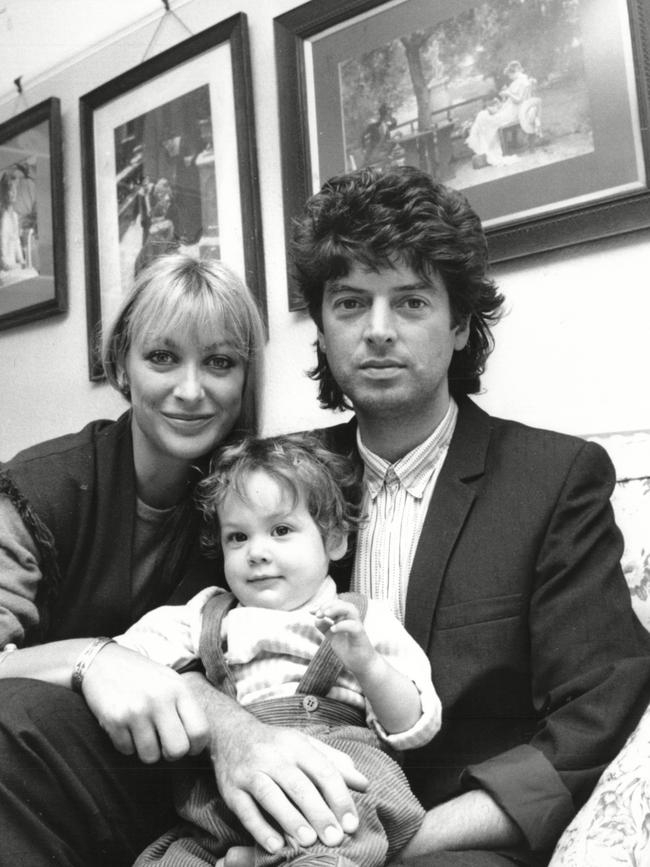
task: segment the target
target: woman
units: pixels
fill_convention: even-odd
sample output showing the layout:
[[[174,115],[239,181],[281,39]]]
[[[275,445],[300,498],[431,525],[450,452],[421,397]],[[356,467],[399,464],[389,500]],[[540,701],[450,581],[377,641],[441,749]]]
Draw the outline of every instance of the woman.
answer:
[[[503,71],[509,82],[500,92],[498,96],[489,96],[483,109],[479,111],[472,125],[466,142],[477,156],[484,155],[488,164],[494,166],[502,166],[514,162],[517,158],[512,155],[504,155],[499,131],[512,124],[518,124],[526,135],[541,135],[541,99],[533,95],[535,80],[526,73],[519,61],[510,61]]]
[[[107,379],[132,405],[118,421],[94,421],[80,432],[27,449],[3,467],[0,503],[0,648],[0,689],[1,828],[0,864],[124,864],[159,825],[160,774],[141,774],[141,762],[199,752],[206,743],[206,723],[179,676],[165,669],[147,669],[124,676],[122,651],[82,636],[112,635],[125,629],[146,610],[176,595],[181,600],[196,587],[215,580],[215,564],[200,559],[191,496],[206,455],[231,435],[252,430],[264,333],[253,298],[238,278],[222,264],[176,255],[157,259],[141,273],[106,336],[102,355]],[[121,753],[137,753],[137,760],[117,753],[77,694],[69,691],[73,671],[78,683],[103,656],[116,673],[117,685],[104,673],[93,694],[83,691],[88,705]],[[53,776],[65,801],[98,820],[91,828],[66,814],[64,828],[52,793]],[[106,804],[128,799],[131,814],[114,821]],[[88,717],[83,732],[68,725],[69,713]],[[120,708],[133,707],[135,683],[142,707],[127,718]],[[149,697],[172,695],[152,709]],[[73,757],[65,763],[53,757],[66,752]]]
[[[9,170],[0,175],[0,285],[8,285],[16,281],[38,275],[33,267],[27,267],[20,236],[20,219],[15,207],[18,196],[18,179],[15,174],[15,170]]]

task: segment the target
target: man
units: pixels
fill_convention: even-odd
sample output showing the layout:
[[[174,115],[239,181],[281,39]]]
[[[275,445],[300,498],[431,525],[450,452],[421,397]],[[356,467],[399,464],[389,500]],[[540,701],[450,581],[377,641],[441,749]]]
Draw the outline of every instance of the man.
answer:
[[[298,279],[318,330],[316,370],[322,405],[332,408],[354,407],[355,420],[323,432],[330,446],[358,453],[365,466],[367,521],[359,535],[351,582],[354,589],[386,599],[428,653],[445,714],[442,731],[428,747],[404,757],[411,782],[429,812],[423,828],[404,856],[438,852],[422,860],[427,864],[544,864],[564,827],[589,794],[605,765],[614,757],[650,699],[649,638],[633,614],[619,562],[623,546],[608,502],[615,480],[612,464],[598,445],[487,416],[466,395],[477,392],[502,299],[486,274],[487,248],[480,222],[463,197],[413,168],[402,168],[383,175],[370,169],[330,180],[309,202],[296,228],[294,250]],[[350,575],[336,576],[343,587]]]

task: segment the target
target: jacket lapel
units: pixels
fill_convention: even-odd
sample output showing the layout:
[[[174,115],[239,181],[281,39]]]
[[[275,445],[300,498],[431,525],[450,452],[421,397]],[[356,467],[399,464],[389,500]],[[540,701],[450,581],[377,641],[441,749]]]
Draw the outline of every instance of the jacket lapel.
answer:
[[[477,480],[483,476],[490,433],[490,417],[467,398],[459,399],[459,415],[448,453],[436,484],[422,530],[410,574],[405,613],[405,628],[425,650],[429,646],[435,610],[444,575],[455,543],[475,499],[477,490]]]

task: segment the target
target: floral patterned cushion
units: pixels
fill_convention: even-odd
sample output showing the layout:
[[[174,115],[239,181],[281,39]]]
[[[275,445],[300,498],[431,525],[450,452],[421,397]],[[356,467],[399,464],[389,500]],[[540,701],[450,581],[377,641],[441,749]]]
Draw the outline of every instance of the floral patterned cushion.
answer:
[[[643,625],[650,631],[650,481],[650,477],[630,479],[618,482],[612,500],[617,522],[624,535],[625,547],[622,563],[623,570],[630,590],[633,608]]]
[[[557,845],[549,867],[650,867],[650,706],[619,754],[603,773],[590,798],[565,831]],[[625,544],[622,566],[630,591],[633,608],[643,625],[650,631],[650,431],[627,435],[619,434],[608,437],[589,437],[599,442],[608,450],[616,468],[618,481],[612,500],[617,522],[623,533]]]

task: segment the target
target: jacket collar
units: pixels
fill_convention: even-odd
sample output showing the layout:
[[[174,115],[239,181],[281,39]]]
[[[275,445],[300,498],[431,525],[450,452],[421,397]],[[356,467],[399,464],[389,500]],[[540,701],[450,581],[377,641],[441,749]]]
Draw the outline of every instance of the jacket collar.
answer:
[[[411,570],[406,603],[405,628],[425,650],[429,646],[436,605],[452,550],[466,520],[477,493],[478,483],[484,474],[493,420],[468,397],[457,398],[459,410],[457,422],[447,455],[435,487],[419,540]],[[356,446],[357,419],[353,418],[348,422],[323,431],[329,448],[360,459]],[[330,566],[340,592],[349,586],[353,554]]]
[[[491,418],[467,397],[459,400],[459,416],[446,459],[436,484],[422,530],[410,574],[406,605],[405,624],[407,630],[424,649],[428,648],[438,598],[452,550],[466,520],[477,493],[477,481],[484,475],[491,428]]]

